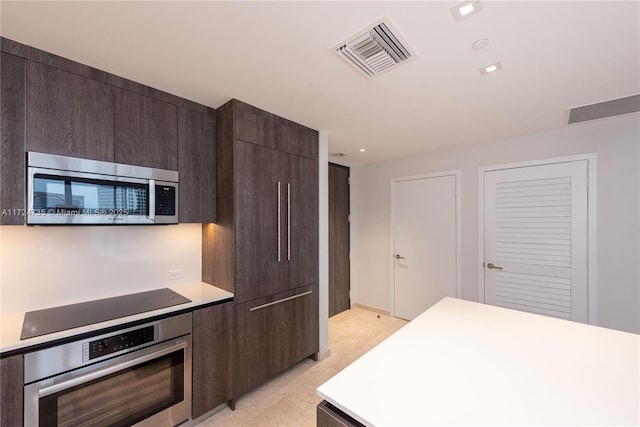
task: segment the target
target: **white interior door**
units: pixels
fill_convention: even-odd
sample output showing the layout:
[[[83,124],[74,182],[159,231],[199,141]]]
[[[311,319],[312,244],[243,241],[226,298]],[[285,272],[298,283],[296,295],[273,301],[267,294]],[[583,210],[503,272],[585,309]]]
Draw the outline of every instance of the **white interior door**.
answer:
[[[394,280],[394,316],[411,320],[446,296],[457,296],[457,218],[456,175],[441,176],[393,181],[392,185]]]
[[[485,303],[582,322],[588,321],[588,261],[587,256],[588,230],[587,225],[588,165],[586,160],[491,171],[484,172],[485,199],[484,208],[484,261]]]

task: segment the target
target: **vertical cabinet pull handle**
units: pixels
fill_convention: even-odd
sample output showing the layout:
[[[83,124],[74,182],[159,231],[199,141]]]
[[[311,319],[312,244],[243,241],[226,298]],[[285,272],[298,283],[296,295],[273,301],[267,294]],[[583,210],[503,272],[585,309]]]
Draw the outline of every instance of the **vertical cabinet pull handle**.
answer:
[[[291,184],[287,182],[287,260],[290,261],[291,259],[291,202],[291,197],[290,193]]]
[[[281,188],[281,184],[279,180],[277,183],[277,261],[281,263],[281,250],[280,252],[281,246],[281,209],[280,202]]]

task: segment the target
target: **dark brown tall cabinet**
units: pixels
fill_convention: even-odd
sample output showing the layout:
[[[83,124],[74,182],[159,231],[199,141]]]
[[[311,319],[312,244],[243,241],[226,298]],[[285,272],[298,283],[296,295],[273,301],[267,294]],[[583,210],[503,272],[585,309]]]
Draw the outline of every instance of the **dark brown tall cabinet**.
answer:
[[[233,99],[217,110],[218,181],[217,186],[217,225],[203,225],[203,281],[234,291],[235,313],[235,398],[307,357],[314,356],[318,350],[318,197],[317,132]]]

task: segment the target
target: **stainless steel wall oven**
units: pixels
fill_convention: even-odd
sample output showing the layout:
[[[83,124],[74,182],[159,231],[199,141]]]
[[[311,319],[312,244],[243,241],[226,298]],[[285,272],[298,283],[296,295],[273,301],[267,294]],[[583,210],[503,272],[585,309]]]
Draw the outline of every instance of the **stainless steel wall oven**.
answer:
[[[24,417],[26,426],[175,426],[189,419],[191,412],[191,336],[192,314],[188,313],[25,354],[25,400]]]

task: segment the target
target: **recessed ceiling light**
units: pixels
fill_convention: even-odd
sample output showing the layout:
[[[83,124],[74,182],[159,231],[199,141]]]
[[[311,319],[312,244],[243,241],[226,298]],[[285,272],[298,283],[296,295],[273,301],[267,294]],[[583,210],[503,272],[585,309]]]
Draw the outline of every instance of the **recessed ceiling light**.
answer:
[[[364,148],[359,149],[360,152],[364,152],[367,150]]]
[[[456,22],[459,22],[467,18],[476,14],[482,10],[482,5],[480,1],[463,1],[450,9],[451,12]]]
[[[462,6],[459,9],[461,15],[464,16],[473,11],[474,9],[474,7],[472,3],[467,3]]]
[[[479,69],[480,73],[484,76],[488,74],[493,73],[502,69],[502,65],[499,61],[492,64],[482,67]]]

